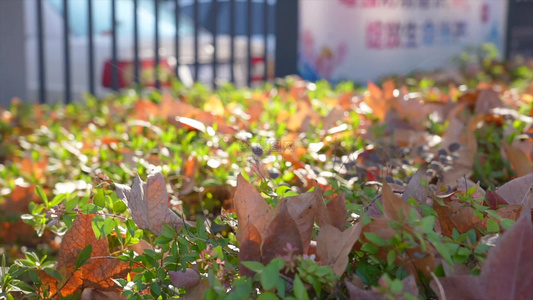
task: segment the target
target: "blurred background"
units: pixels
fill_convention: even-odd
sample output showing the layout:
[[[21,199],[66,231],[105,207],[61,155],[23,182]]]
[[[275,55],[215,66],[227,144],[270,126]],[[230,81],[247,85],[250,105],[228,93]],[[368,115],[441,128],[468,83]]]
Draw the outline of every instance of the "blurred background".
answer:
[[[507,59],[515,56],[533,57],[533,1],[521,0],[1,0],[0,5],[0,105],[8,105],[13,97],[32,102],[49,103],[78,101],[88,92],[100,97],[112,92],[131,87],[165,89],[175,77],[188,86],[200,81],[213,89],[229,82],[239,87],[258,86],[277,77],[295,74],[312,81],[325,79],[334,83],[347,80],[363,83],[391,74],[448,69],[453,78],[454,61],[466,50],[474,51],[489,42],[495,54]]]

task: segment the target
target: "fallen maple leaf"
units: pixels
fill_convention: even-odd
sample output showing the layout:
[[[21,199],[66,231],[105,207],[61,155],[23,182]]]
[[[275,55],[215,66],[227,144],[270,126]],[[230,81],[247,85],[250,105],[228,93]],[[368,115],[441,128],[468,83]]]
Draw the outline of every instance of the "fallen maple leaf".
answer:
[[[342,231],[346,228],[346,221],[348,216],[348,212],[347,212],[344,193],[341,192],[332,196],[330,200],[327,204],[326,207],[329,220],[329,224],[333,226]]]
[[[472,229],[478,229],[481,225],[482,220],[475,215],[475,211],[472,207],[465,203],[461,203],[458,198],[448,197],[447,199],[443,199],[443,205],[441,205],[435,200],[433,207],[439,216],[438,220],[440,224],[441,233],[446,236],[451,237],[454,227],[460,234],[465,233]]]
[[[61,296],[74,295],[86,288],[90,288],[102,291],[120,291],[120,287],[116,286],[112,279],[117,278],[124,278],[130,272],[131,268],[128,263],[121,261],[114,257],[110,257],[108,237],[97,239],[91,225],[94,215],[79,214],[74,221],[70,230],[65,233],[60,247],[57,269],[63,280],[59,282],[51,276],[43,272],[39,272],[44,285],[48,285],[52,297],[57,296]],[[88,245],[92,245],[92,252],[86,264],[76,269],[78,257],[80,254]]]
[[[240,247],[239,256],[240,261],[260,261],[266,264],[277,256],[285,255],[287,244],[291,244],[293,248],[297,249],[295,253],[300,254],[307,253],[310,247],[314,222],[321,210],[325,211],[326,207],[323,201],[322,194],[318,190],[296,196],[280,199],[276,208],[271,209],[259,192],[240,174],[237,179],[237,186],[233,200],[238,221],[237,240]],[[241,265],[241,275],[252,275],[251,271]]]
[[[278,204],[278,207],[282,209],[285,204],[290,216],[293,219],[301,237],[302,250],[306,254],[312,238],[314,220],[319,212],[320,209],[324,207],[324,204],[321,192],[318,190],[315,191],[281,199]],[[341,221],[345,222],[346,218]],[[271,221],[273,224],[274,220]]]
[[[319,233],[316,238],[317,244],[317,253],[321,262],[332,267],[335,273],[339,276],[343,274],[349,262],[349,258],[348,256],[353,246],[361,234],[361,223],[359,222],[343,231],[342,231],[328,224],[321,227]]]
[[[303,254],[304,245],[302,243],[302,235],[298,228],[298,225],[288,211],[288,206],[287,202],[280,203],[280,211],[271,222],[266,232],[264,240],[261,249],[261,262],[265,265],[269,263],[273,259],[286,253],[287,244],[290,244],[295,251],[293,253],[297,255],[299,254]],[[311,225],[313,224],[311,220]]]
[[[184,220],[179,217],[168,207],[168,203],[169,197],[166,189],[164,177],[158,172],[148,175],[147,182],[143,182],[138,175],[135,178],[132,187],[115,183],[115,186],[118,197],[126,203],[131,212],[133,220],[140,229],[148,229],[159,235],[163,229],[165,224],[171,227],[180,228],[184,225]]]
[[[497,245],[489,251],[488,255],[479,277],[470,275],[466,275],[440,278],[436,281],[431,282],[431,286],[441,299],[507,299],[511,300],[526,299],[533,299],[533,276],[530,275],[533,268],[533,226],[531,222],[531,215],[528,213],[523,213],[518,220],[498,241]]]

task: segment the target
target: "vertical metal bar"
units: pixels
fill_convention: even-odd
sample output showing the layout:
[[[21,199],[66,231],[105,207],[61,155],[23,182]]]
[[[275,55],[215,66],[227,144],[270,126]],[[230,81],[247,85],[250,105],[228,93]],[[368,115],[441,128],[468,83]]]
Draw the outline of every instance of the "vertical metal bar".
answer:
[[[134,80],[137,87],[140,83],[140,73],[139,52],[139,44],[138,23],[138,16],[137,12],[138,6],[138,0],[133,0],[133,8],[134,12],[133,21],[134,47]]]
[[[44,40],[43,33],[43,25],[42,0],[37,0],[37,22],[38,44],[38,53],[39,75],[39,103],[42,104],[46,103],[46,94],[45,89],[46,85],[45,68],[45,55],[43,41]]]
[[[247,42],[247,85],[249,86],[251,85],[252,71],[252,54],[251,45],[252,23],[252,0],[247,0],[247,18],[246,16],[247,22],[246,30]]]
[[[154,71],[155,79],[155,83],[156,89],[160,89],[161,85],[160,84],[159,72],[160,64],[160,59],[159,50],[160,46],[159,33],[159,0],[154,0],[154,6],[155,28],[155,47],[154,51],[155,57]]]
[[[89,75],[88,73],[89,79],[89,92],[94,95],[95,93],[94,69],[94,51],[93,28],[93,11],[92,0],[87,0],[88,6],[87,8],[88,12],[88,36],[89,40],[88,51],[88,65]]]
[[[263,27],[264,25],[263,32],[263,39],[264,49],[263,58],[264,68],[263,77],[266,83],[267,82],[268,82],[268,46],[269,24],[269,5],[268,0],[264,0],[263,7]]]
[[[230,35],[230,78],[231,82],[235,83],[235,67],[234,69],[235,61],[235,22],[236,18],[235,13],[235,0],[229,0],[229,9],[230,29],[229,27]]]
[[[175,41],[174,39],[175,44],[174,46],[175,50],[176,66],[175,73],[177,78],[179,79],[180,54],[180,35],[179,31],[180,27],[180,21],[181,9],[180,4],[181,6],[181,1],[179,0],[175,0],[175,25],[176,29],[175,36]]]
[[[218,22],[218,0],[213,0],[212,4],[213,20],[212,19],[213,25],[213,52],[212,73],[212,79],[213,89],[216,88],[217,70],[218,65],[217,56],[217,44]]]
[[[284,77],[288,75],[296,74],[297,70],[298,52],[298,26],[299,20],[298,16],[299,6],[299,0],[285,0],[281,1],[276,1],[275,16],[275,36],[276,40],[275,45],[275,77]]]
[[[198,81],[199,75],[199,28],[200,24],[199,19],[199,5],[198,0],[194,0],[193,8],[194,20],[194,81]]]
[[[117,91],[119,86],[119,81],[117,51],[117,44],[116,11],[116,0],[111,0],[111,7],[112,41],[112,68],[111,66],[112,72],[112,85],[111,85],[113,90]]]
[[[69,11],[68,0],[63,0],[63,27],[64,49],[64,76],[65,92],[64,99],[66,104],[70,103],[72,95],[71,94],[71,85],[70,62],[70,49],[69,45],[70,41],[69,37]]]

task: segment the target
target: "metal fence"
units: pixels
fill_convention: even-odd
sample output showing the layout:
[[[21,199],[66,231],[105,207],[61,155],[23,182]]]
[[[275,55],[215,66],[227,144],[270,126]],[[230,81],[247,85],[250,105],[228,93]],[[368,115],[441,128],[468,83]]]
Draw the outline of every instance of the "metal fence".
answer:
[[[36,17],[37,95],[39,103],[47,103],[47,91],[50,80],[58,80],[53,76],[47,75],[47,68],[61,68],[51,58],[58,59],[63,70],[63,101],[68,104],[73,98],[73,85],[94,94],[103,88],[113,91],[129,86],[149,85],[159,90],[168,83],[168,76],[175,75],[181,80],[190,75],[192,81],[199,81],[202,74],[210,75],[209,83],[213,88],[226,81],[237,83],[239,74],[241,85],[248,85],[296,72],[298,8],[298,0],[26,0],[33,1]],[[47,24],[46,12],[54,9],[62,24],[60,40],[62,44],[61,50],[51,50],[45,28],[55,24]],[[75,79],[78,72],[85,72],[83,83]],[[100,30],[104,22],[110,22],[110,30]],[[147,46],[147,30],[151,31],[151,45]],[[48,51],[59,51],[62,53],[45,53]],[[126,58],[124,53],[133,53]],[[148,23],[154,28],[146,28]],[[192,46],[192,51],[184,46]],[[86,55],[80,56],[82,50]]]

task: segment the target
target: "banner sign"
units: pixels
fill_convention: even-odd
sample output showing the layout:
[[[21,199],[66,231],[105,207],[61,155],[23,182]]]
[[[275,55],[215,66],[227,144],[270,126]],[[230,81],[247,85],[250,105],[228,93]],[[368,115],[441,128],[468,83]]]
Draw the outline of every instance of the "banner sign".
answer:
[[[307,80],[325,79],[335,82],[342,80],[351,80],[361,82],[375,80],[381,76],[392,74],[403,74],[417,70],[429,70],[450,67],[453,59],[468,47],[476,47],[488,42],[493,43],[502,55],[505,42],[505,30],[507,7],[507,0],[300,0],[300,17],[299,74]]]

